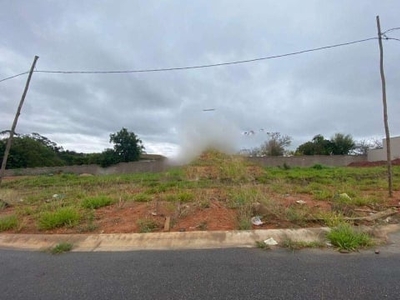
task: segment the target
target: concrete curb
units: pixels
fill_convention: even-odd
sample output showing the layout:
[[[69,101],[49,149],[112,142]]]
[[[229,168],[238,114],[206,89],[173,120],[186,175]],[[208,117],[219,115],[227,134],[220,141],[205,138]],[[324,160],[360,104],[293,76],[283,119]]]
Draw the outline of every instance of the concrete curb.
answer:
[[[274,238],[279,244],[288,238],[293,241],[312,242],[325,242],[326,233],[330,230],[327,226],[320,228],[284,229],[237,231],[213,231],[179,232],[136,233],[124,234],[73,234],[69,235],[55,234],[0,234],[0,248],[5,249],[11,249],[41,251],[46,250],[62,242],[67,242],[73,244],[73,251],[81,252],[102,251],[125,251],[150,250],[204,249],[228,248],[245,247],[255,247],[257,241],[263,241],[269,238]],[[370,231],[380,238],[386,239],[389,233],[400,231],[400,225],[390,225],[373,229],[366,229],[366,231]]]
[[[84,252],[97,251],[123,251],[146,250],[165,250],[188,249],[206,249],[223,248],[246,247],[254,247],[256,242],[265,240],[272,237],[279,243],[288,238],[295,241],[319,241],[324,240],[325,235],[329,228],[307,228],[305,229],[283,229],[261,230],[237,231],[210,231],[176,232],[140,233],[120,234],[73,234],[69,235],[55,234],[0,234],[0,248],[28,250],[44,250],[53,247],[62,242],[67,242],[74,245],[73,251],[80,251]]]

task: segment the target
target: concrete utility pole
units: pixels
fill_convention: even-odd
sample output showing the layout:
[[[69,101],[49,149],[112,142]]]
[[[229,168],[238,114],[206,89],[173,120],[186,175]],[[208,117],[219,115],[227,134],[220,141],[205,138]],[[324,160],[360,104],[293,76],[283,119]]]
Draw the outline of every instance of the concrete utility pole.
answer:
[[[11,146],[13,137],[15,132],[15,130],[18,120],[27,92],[29,88],[30,81],[37,61],[39,57],[35,55],[28,77],[23,94],[21,98],[20,103],[18,107],[10,133],[10,135],[7,141],[6,148],[4,154],[2,163],[0,171],[0,185],[5,172],[7,161]]]
[[[393,196],[392,173],[391,152],[391,148],[389,128],[388,121],[387,107],[386,94],[386,86],[384,70],[383,61],[383,53],[382,36],[380,24],[379,16],[376,16],[378,35],[380,54],[380,71],[382,87],[382,98],[383,104],[384,122],[386,138],[387,157],[388,181],[389,197]]]

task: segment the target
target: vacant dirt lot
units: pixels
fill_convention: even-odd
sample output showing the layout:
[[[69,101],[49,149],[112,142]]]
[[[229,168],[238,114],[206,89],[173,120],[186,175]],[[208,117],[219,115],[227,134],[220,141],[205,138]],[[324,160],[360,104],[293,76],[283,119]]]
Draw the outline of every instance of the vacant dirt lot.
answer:
[[[390,208],[398,208],[400,204],[399,180],[396,178],[394,196],[389,198],[385,189],[385,170],[373,168],[369,171],[365,168],[326,168],[320,165],[313,168],[273,168],[265,169],[252,165],[247,165],[242,159],[211,152],[203,154],[197,161],[173,173],[127,176],[123,177],[113,176],[93,176],[81,177],[68,175],[5,178],[0,194],[0,198],[11,206],[3,205],[0,211],[0,228],[2,232],[33,233],[122,233],[164,231],[233,230],[330,226],[347,218],[356,224],[397,223],[399,214],[393,214],[372,222],[358,219],[372,215]],[[68,219],[48,224],[44,220],[44,216],[50,218],[66,208],[76,213],[76,219]],[[84,201],[106,201],[92,208],[83,205]],[[3,224],[8,217],[16,220],[14,225],[7,227]],[[263,224],[259,225],[252,224],[251,219],[256,216],[260,217]]]

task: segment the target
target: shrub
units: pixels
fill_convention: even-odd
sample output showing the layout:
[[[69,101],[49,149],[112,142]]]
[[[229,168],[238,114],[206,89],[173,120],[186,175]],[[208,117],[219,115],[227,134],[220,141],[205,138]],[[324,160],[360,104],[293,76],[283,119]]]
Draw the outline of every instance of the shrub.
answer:
[[[10,215],[12,216],[8,216],[1,218],[0,219],[0,232],[9,230],[17,228],[18,224],[18,220],[16,216],[14,215]]]
[[[314,164],[311,168],[313,169],[320,170],[324,169],[325,167],[323,165],[319,164]]]
[[[238,230],[248,230],[252,229],[251,215],[252,211],[251,205],[245,205],[238,208],[237,223]]]
[[[96,209],[102,207],[111,205],[113,201],[112,200],[110,197],[104,196],[96,196],[98,197],[93,197],[87,198],[82,201],[82,206],[85,208]]]
[[[152,199],[153,198],[149,195],[142,193],[138,194],[134,196],[134,201],[139,202],[150,202]]]
[[[66,208],[61,208],[53,212],[45,212],[40,215],[38,223],[38,228],[41,230],[48,230],[56,228],[65,226],[69,226],[73,227],[73,226],[77,225],[80,219],[80,214],[76,209],[69,207],[64,207]]]
[[[327,237],[333,245],[337,247],[341,250],[355,251],[362,247],[372,246],[372,242],[371,238],[368,234],[360,232],[355,231],[351,225],[347,223],[343,223],[332,229],[328,234]]]
[[[158,225],[154,220],[148,219],[139,219],[137,222],[137,224],[139,228],[139,232],[142,233],[146,233],[155,231],[159,226]]]
[[[194,199],[194,194],[193,194],[189,192],[182,192],[178,194],[178,197],[179,201],[184,203],[193,201]]]

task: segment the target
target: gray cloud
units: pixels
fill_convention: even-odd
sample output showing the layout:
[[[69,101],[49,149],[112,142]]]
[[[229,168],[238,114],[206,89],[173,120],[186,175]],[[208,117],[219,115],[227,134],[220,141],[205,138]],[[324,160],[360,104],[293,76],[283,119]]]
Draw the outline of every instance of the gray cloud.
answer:
[[[16,130],[24,133],[39,132],[71,150],[82,151],[100,151],[109,146],[108,140],[109,134],[125,127],[134,132],[142,139],[148,151],[171,155],[178,153],[179,145],[186,151],[196,152],[190,147],[200,148],[223,140],[229,151],[259,146],[267,137],[258,130],[276,131],[293,136],[293,147],[310,139],[320,133],[328,137],[340,131],[357,138],[384,137],[378,46],[376,40],[360,44],[279,59],[205,69],[152,73],[122,74],[35,74]],[[375,16],[380,15],[383,29],[400,26],[397,14],[400,9],[399,1],[339,1],[324,3],[317,1],[226,1],[117,1],[58,2],[41,0],[24,3],[8,1],[2,4],[0,18],[0,79],[28,70],[34,55],[40,55],[36,70],[121,70],[165,68],[225,62],[279,54],[376,36]],[[384,41],[390,126],[393,135],[399,135],[400,120],[397,116],[400,106],[397,96],[400,92],[398,63],[400,56],[400,41]],[[0,129],[10,128],[26,79],[26,75],[0,83]],[[254,130],[257,134],[244,137],[242,131]],[[212,114],[203,113],[204,108],[216,108]],[[391,36],[400,38],[400,31],[392,31]]]

